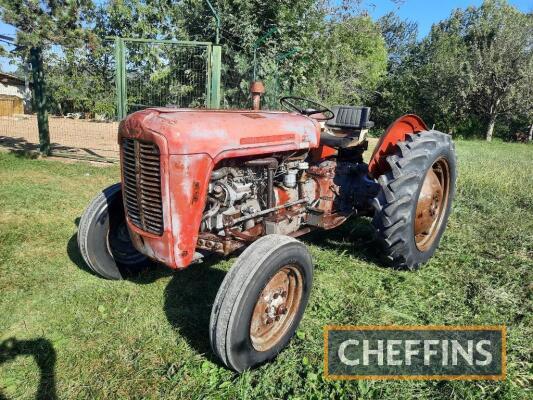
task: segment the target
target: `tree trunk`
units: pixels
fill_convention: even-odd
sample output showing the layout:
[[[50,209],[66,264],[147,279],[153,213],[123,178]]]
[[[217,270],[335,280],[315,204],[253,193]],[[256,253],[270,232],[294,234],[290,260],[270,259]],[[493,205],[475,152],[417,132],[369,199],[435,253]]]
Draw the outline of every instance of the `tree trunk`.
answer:
[[[48,120],[48,111],[46,91],[44,77],[42,48],[38,47],[32,47],[30,50],[30,61],[32,66],[33,88],[33,95],[34,107],[37,114],[40,148],[41,155],[50,155],[50,140]]]
[[[495,115],[491,115],[489,119],[489,120],[486,133],[486,141],[490,142],[492,140],[495,124],[496,120],[496,116]]]
[[[530,127],[528,135],[528,140],[530,143],[533,139],[533,122],[530,126]]]

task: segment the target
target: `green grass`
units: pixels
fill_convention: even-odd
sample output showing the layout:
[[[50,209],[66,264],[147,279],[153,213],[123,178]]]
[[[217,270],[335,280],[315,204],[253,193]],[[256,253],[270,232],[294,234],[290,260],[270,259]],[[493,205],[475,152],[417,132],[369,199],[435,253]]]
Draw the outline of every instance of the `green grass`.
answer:
[[[100,279],[85,270],[75,244],[76,223],[85,206],[100,189],[118,180],[118,168],[26,159],[0,152],[0,398],[34,398],[38,391],[45,397],[55,391],[60,398],[346,398],[399,398],[440,399],[531,398],[533,322],[532,315],[533,273],[533,147],[519,144],[457,142],[459,168],[458,191],[450,224],[436,256],[420,272],[400,272],[381,267],[369,223],[364,219],[331,232],[312,235],[303,239],[309,246],[316,263],[314,287],[311,300],[297,335],[274,362],[238,376],[218,365],[209,349],[207,328],[211,306],[218,287],[233,260],[195,266],[175,274],[160,266],[127,281],[113,282]],[[322,377],[323,350],[322,327],[326,324],[506,324],[508,328],[508,379],[503,382],[450,382],[440,381],[406,382],[365,381],[359,382],[326,382]]]

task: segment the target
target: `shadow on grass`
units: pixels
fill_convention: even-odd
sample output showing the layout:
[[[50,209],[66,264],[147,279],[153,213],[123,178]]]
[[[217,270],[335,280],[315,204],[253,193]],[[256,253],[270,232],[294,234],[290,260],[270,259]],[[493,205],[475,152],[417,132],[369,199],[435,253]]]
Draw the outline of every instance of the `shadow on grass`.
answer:
[[[72,235],[67,244],[67,253],[70,259],[77,267],[86,272],[94,276],[99,276],[89,268],[84,261],[78,247],[77,238],[77,232]]]
[[[57,398],[55,380],[55,373],[56,353],[52,345],[49,340],[43,338],[39,338],[32,340],[18,340],[15,338],[9,338],[0,343],[0,365],[15,359],[19,356],[32,356],[40,370],[40,380],[36,395],[36,399],[41,399],[52,400]],[[0,391],[0,400],[8,399]]]
[[[299,238],[303,243],[314,245],[324,250],[332,251],[336,253],[343,253],[353,257],[359,259],[375,264],[381,267],[387,267],[382,257],[380,245],[376,239],[374,228],[368,219],[359,218],[355,218],[336,228],[326,231],[318,230],[310,233]]]
[[[210,256],[202,264],[194,264],[184,270],[176,272],[165,266],[151,261],[149,266],[141,272],[129,275],[126,279],[137,284],[150,284],[164,277],[173,276],[165,289],[164,300],[164,310],[168,321],[173,328],[177,330],[198,353],[203,354],[211,361],[218,362],[210,350],[209,337],[209,322],[212,306],[219,287],[225,275],[224,271],[212,267],[222,260],[215,256]],[[67,245],[67,253],[72,262],[82,270],[94,276],[100,277],[86,265],[79,251],[77,241],[77,234],[73,234]]]
[[[132,273],[128,273],[125,277],[125,279],[138,284],[149,284],[154,282],[161,278],[172,275],[172,271],[167,267],[154,261],[147,261],[147,267],[140,272]],[[79,250],[77,240],[77,233],[72,235],[67,244],[67,253],[70,259],[79,269],[96,277],[101,279],[105,279],[90,269],[85,262]]]
[[[226,274],[223,270],[213,268],[221,259],[217,257],[212,257],[201,264],[193,265],[184,270],[175,273],[165,290],[164,311],[169,322],[187,341],[198,353],[202,354],[212,362],[219,363],[219,361],[211,351],[209,339],[209,323],[212,307],[218,290]]]
[[[172,275],[172,271],[165,266],[154,261],[147,261],[147,267],[139,272],[133,273],[125,273],[125,279],[140,284],[149,284],[154,282],[163,277]],[[77,238],[77,231],[71,237],[67,243],[67,253],[70,259],[79,269],[96,277],[103,279],[103,278],[92,270],[85,262],[79,250]],[[80,219],[79,217],[74,220],[76,226],[79,226]]]
[[[25,138],[21,137],[0,136],[0,147],[7,149],[10,153],[14,154],[18,157],[32,159],[40,158],[40,145],[37,143],[28,142]],[[95,159],[95,161],[101,160],[106,162],[107,158],[103,155],[99,154],[92,149],[87,148],[66,146],[58,143],[53,142],[50,144],[52,152],[57,152],[65,154],[69,154],[75,156],[89,156]]]

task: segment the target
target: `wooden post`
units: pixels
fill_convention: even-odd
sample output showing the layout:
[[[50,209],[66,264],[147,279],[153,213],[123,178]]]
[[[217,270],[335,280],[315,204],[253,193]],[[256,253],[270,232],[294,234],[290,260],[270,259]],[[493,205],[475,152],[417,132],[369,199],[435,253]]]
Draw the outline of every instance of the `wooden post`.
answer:
[[[46,156],[50,154],[50,140],[48,120],[48,109],[46,92],[43,67],[42,48],[38,47],[32,47],[30,50],[30,62],[32,67],[33,87],[33,102],[37,116],[39,136],[41,154]]]

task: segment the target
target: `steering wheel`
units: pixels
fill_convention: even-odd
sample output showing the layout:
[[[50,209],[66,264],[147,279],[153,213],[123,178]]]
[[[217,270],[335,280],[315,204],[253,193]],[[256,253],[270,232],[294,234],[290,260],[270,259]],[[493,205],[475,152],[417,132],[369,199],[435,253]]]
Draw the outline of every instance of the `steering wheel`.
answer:
[[[290,96],[280,98],[280,104],[286,109],[290,111],[295,111],[303,115],[310,117],[316,115],[315,117],[311,117],[313,118],[319,121],[324,121],[331,120],[335,116],[334,112],[325,106],[319,103],[312,100],[306,98]]]

